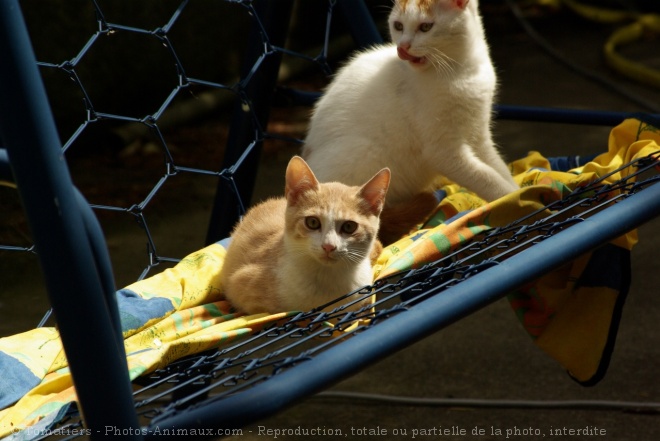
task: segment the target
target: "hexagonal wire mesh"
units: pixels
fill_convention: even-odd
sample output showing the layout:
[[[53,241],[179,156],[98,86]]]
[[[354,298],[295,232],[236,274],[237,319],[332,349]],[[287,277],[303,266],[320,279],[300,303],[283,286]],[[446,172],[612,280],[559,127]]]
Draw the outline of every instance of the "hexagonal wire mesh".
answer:
[[[465,302],[475,276],[492,274],[488,269],[513,261],[523,252],[538,249],[560,232],[576,229],[585,219],[595,218],[649,187],[656,189],[658,158],[656,154],[621,166],[627,176],[614,184],[603,185],[606,176],[535,212],[506,226],[477,234],[475,239],[433,263],[380,281],[375,285],[347,295],[330,304],[285,320],[241,341],[216,350],[179,360],[138,380],[134,395],[138,412],[147,426],[232,428],[253,421],[320,389],[370,363],[454,321],[551,269],[553,261],[532,270],[518,265],[514,275],[507,280],[490,279],[497,282],[489,296]],[[273,136],[265,130],[267,99],[255,106],[254,99],[262,99],[263,90],[251,90],[258,74],[273,67],[266,66],[273,56],[294,55],[320,63],[323,71],[328,72],[327,53],[330,24],[336,2],[328,1],[321,53],[312,56],[294,53],[275,42],[263,22],[268,19],[258,12],[251,1],[229,0],[234,11],[240,11],[257,31],[252,34],[260,50],[238,81],[231,83],[189,77],[172,34],[188,5],[188,0],[181,1],[161,26],[150,28],[114,23],[107,18],[100,1],[92,0],[91,5],[97,29],[73,58],[59,63],[41,62],[42,68],[62,73],[72,81],[84,107],[85,118],[64,143],[63,150],[68,153],[86,133],[105,122],[128,123],[140,133],[148,132],[162,160],[160,172],[146,194],[122,204],[92,203],[95,210],[125,213],[136,219],[146,238],[148,262],[140,277],[145,277],[153,267],[164,261],[177,262],[178,258],[161,256],[149,227],[147,210],[155,197],[164,191],[164,185],[183,173],[219,178],[231,191],[232,197],[219,205],[221,210],[233,205],[241,213],[244,209],[251,190],[243,191],[242,186],[250,186],[251,173],[239,181],[235,176],[246,168],[255,169],[254,154],[265,140]],[[147,116],[136,115],[133,108],[125,112],[103,111],[79,69],[86,57],[102,41],[122,34],[151,39],[163,47],[174,72],[172,88]],[[223,166],[193,167],[181,164],[160,128],[167,112],[182,93],[197,87],[226,91],[236,97],[240,103],[238,114],[244,116],[242,133],[236,140],[237,149],[226,155]],[[634,220],[616,230],[602,234],[593,241],[558,258],[567,259],[614,237],[642,220]],[[375,305],[346,313],[345,299],[372,293],[378,295]],[[278,393],[278,399],[251,413],[239,404],[263,399]],[[394,339],[392,330],[405,321],[418,323],[419,327]],[[31,245],[3,244],[0,249],[9,252],[35,252]],[[72,429],[83,424],[75,412],[61,422],[61,427]],[[445,308],[444,315],[421,319],[426,308],[435,311]],[[387,349],[369,343],[382,338],[386,335],[392,338]],[[336,355],[339,350],[354,357],[351,363],[342,362]],[[458,295],[449,289],[459,286],[466,286]],[[425,308],[413,307],[424,300]],[[440,302],[437,295],[441,292],[446,294]],[[293,382],[304,385],[299,388],[292,387]]]
[[[232,84],[194,78],[188,75],[176,49],[176,42],[170,38],[175,26],[188,5],[188,1],[182,1],[165,23],[157,27],[148,29],[111,22],[107,19],[100,2],[92,2],[97,29],[73,58],[58,63],[38,62],[42,68],[63,74],[73,82],[85,112],[84,120],[63,143],[63,152],[85,154],[73,150],[83,148],[96,148],[82,138],[105,123],[125,141],[142,137],[150,139],[149,146],[163,159],[159,170],[150,177],[152,184],[146,184],[146,194],[137,192],[120,200],[111,200],[107,203],[91,201],[93,209],[123,212],[134,217],[142,228],[147,241],[148,263],[139,278],[144,278],[152,267],[163,261],[178,262],[178,258],[159,255],[145,215],[146,209],[165,184],[180,174],[189,173],[213,176],[230,182],[229,188],[236,189],[233,176],[242,165],[245,158],[268,136],[256,117],[254,107],[245,92],[254,74],[246,76]],[[168,111],[172,111],[172,105],[185,93],[194,96],[200,88],[228,91],[240,100],[247,113],[252,115],[254,140],[244,149],[243,156],[229,169],[220,169],[221,164],[214,164],[210,161],[201,161],[204,165],[216,168],[189,167],[178,161],[160,127],[168,124]],[[163,53],[156,58],[158,64],[152,72],[140,74],[139,78],[155,79],[160,88],[128,86],[129,93],[142,93],[139,97],[111,100],[113,93],[102,90],[103,86],[114,89],[139,76],[126,72],[137,64],[135,58],[143,51],[153,52],[160,48]],[[220,13],[250,17],[258,28],[263,26],[251,2],[227,2],[240,6]],[[264,53],[255,61],[251,71],[256,72],[265,59],[280,49],[272,45],[265,32],[261,32]],[[101,74],[96,74],[93,66],[82,66],[94,51],[101,52],[92,58],[97,61],[102,58]],[[108,83],[97,78],[102,75],[109,75],[110,84],[98,86],[94,82]],[[131,53],[129,57],[117,57],[118,48]],[[157,94],[164,95],[159,100],[147,95]],[[243,211],[245,204],[239,197],[238,203]],[[123,87],[117,94],[127,94]],[[154,104],[148,107],[144,101]],[[109,178],[102,174],[97,178]],[[88,190],[82,185],[83,193]],[[118,181],[124,180],[120,174]],[[170,76],[166,82],[164,76]]]
[[[197,46],[209,45],[209,41],[187,35],[210,5],[195,8],[187,1],[166,2],[135,18],[124,8],[98,1],[78,3],[75,8],[95,24],[77,23],[81,28],[94,30],[86,41],[81,37],[64,40],[73,56],[63,61],[39,61],[55,114],[62,116],[58,121],[64,152],[70,160],[75,182],[102,218],[105,212],[124,213],[135,219],[143,231],[147,249],[147,264],[137,279],[143,279],[152,268],[164,262],[177,262],[180,257],[161,255],[149,225],[148,209],[164,187],[185,174],[202,175],[221,180],[218,193],[231,192],[230,215],[224,205],[217,208],[221,213],[209,232],[209,243],[226,235],[249,201],[260,148],[265,140],[279,139],[296,144],[299,140],[266,131],[262,102],[269,101],[269,94],[263,90],[249,90],[269,63],[277,68],[282,53],[316,63],[321,71],[330,72],[327,57],[329,30],[335,2],[328,2],[327,11],[321,8],[319,18],[327,21],[318,31],[321,44],[318,54],[295,53],[277,45],[285,43],[282,38],[273,37],[264,29],[264,21],[251,2],[233,1],[221,2],[211,8],[216,20],[228,22],[229,29],[218,36],[232,41],[236,51],[216,54],[223,57],[223,69],[199,67],[199,60],[193,60],[193,69],[212,78],[202,79],[189,75],[183,60],[194,56]],[[163,128],[215,111],[221,105],[225,107],[237,100],[245,113],[241,134],[223,161],[223,139],[211,140],[215,145],[202,147],[205,158],[195,158],[196,152],[183,151],[168,140]],[[4,233],[0,251],[34,252],[25,223],[15,219]],[[71,25],[65,16],[57,24],[58,15],[51,11],[53,17],[35,17],[36,52],[46,58],[52,58],[53,44],[39,43],[52,37],[40,34],[44,28]],[[250,60],[243,61],[243,76],[238,69],[249,25],[254,27],[258,53],[249,54]],[[130,22],[156,22],[149,12],[165,20],[150,28],[112,22],[110,16]],[[6,211],[17,217],[18,205],[9,196],[3,199]],[[113,180],[118,190],[107,192],[106,180]],[[285,15],[292,9],[281,4],[279,15]],[[188,11],[193,18],[182,24]],[[248,169],[246,179],[241,176],[242,169]],[[179,40],[185,50],[176,49]],[[75,111],[72,102],[80,103]],[[287,30],[286,20],[280,28]],[[149,156],[149,164],[141,157]],[[84,31],[74,30],[76,36]],[[146,68],[149,72],[135,72]]]

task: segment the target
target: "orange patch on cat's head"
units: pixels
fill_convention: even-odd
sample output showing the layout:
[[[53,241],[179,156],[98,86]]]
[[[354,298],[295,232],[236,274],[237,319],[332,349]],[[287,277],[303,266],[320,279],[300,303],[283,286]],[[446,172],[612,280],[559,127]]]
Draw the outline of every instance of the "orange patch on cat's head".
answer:
[[[413,5],[416,7],[422,12],[429,15],[432,10],[433,5],[435,4],[437,0],[397,0],[399,6],[404,13],[409,5]]]
[[[406,12],[406,9],[409,5],[415,7],[424,14],[430,15],[432,13],[433,7],[439,3],[439,0],[395,0],[402,12]],[[470,0],[444,0],[444,2],[453,4],[451,5],[464,10]]]

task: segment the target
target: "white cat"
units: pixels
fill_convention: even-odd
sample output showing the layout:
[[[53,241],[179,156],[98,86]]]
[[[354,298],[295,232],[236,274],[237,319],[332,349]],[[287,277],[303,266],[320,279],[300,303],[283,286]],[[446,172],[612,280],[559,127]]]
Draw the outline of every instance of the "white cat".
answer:
[[[381,239],[386,242],[394,240],[422,220],[437,203],[431,196],[431,184],[441,175],[469,189],[490,202],[518,189],[493,143],[491,135],[491,114],[496,85],[496,76],[492,65],[476,0],[396,0],[389,18],[390,33],[393,43],[379,46],[358,54],[340,70],[315,107],[302,155],[321,182],[339,181],[352,186],[360,183],[382,168],[389,167],[393,175],[385,208],[381,216]],[[397,206],[413,204],[396,214]]]

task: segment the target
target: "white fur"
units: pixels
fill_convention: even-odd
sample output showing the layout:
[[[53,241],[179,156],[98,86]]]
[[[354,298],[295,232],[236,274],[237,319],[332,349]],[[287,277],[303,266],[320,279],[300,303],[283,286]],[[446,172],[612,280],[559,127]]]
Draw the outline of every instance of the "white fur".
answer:
[[[441,175],[475,192],[486,200],[494,200],[516,189],[508,168],[496,150],[491,137],[491,110],[496,87],[496,77],[490,58],[475,0],[471,0],[464,11],[455,5],[452,0],[439,0],[430,17],[410,5],[402,15],[396,3],[390,16],[390,32],[394,43],[376,47],[357,55],[340,71],[316,106],[305,143],[304,156],[320,182],[337,181],[350,185],[357,185],[383,167],[389,167],[393,174],[385,205],[393,205],[429,189],[434,179]],[[405,48],[412,57],[427,57],[425,64],[414,64],[397,57],[397,46]],[[433,26],[428,32],[421,32],[418,24],[433,20]],[[403,23],[403,33],[393,29],[396,21]]]
[[[372,270],[369,260],[365,259],[358,265],[350,267],[339,262],[331,265],[321,265],[316,261],[307,256],[301,254],[291,253],[293,257],[282,261],[282,267],[278,274],[279,291],[287,293],[286,297],[279,298],[285,310],[299,310],[306,311],[334,300],[340,296],[351,292],[358,288],[372,284]],[[331,309],[339,305],[333,304]],[[357,307],[363,306],[363,301]],[[351,297],[351,302],[356,297]]]

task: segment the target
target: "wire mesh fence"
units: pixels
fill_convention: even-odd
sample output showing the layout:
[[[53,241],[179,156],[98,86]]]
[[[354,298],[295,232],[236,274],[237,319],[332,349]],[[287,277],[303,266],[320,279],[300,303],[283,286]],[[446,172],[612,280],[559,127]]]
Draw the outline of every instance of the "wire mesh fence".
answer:
[[[329,58],[331,31],[338,8],[337,1],[319,2],[318,48],[311,52],[297,52],[285,46],[282,36],[272,36],[270,9],[261,9],[252,1],[229,0],[218,21],[236,21],[255,31],[249,46],[258,50],[245,56],[242,72],[223,72],[224,78],[193,76],[176,38],[179,26],[193,6],[189,1],[176,2],[162,20],[152,26],[116,21],[109,12],[113,7],[99,0],[86,2],[93,31],[81,44],[73,58],[38,63],[44,76],[57,75],[68,79],[82,118],[67,134],[64,128],[62,150],[65,155],[74,157],[90,146],[87,135],[106,125],[132,149],[149,149],[158,160],[150,163],[144,188],[121,198],[108,198],[94,193],[95,184],[81,188],[98,214],[109,212],[128,217],[140,230],[139,248],[146,248],[145,264],[137,278],[145,278],[160,264],[178,262],[180,257],[165,254],[151,227],[152,208],[157,198],[165,200],[173,182],[185,175],[218,180],[218,193],[227,199],[215,202],[217,210],[233,209],[222,221],[230,226],[249,203],[254,172],[263,142],[279,139],[296,144],[300,141],[268,130],[267,121],[272,93],[255,87],[257,76],[265,70],[277,68],[281,57],[292,57],[318,65],[317,70],[325,74],[331,72]],[[475,239],[439,260],[416,269],[390,277],[354,293],[350,293],[335,302],[281,321],[250,337],[217,350],[179,360],[137,381],[134,393],[135,405],[144,425],[151,428],[187,417],[190,409],[219,408],[226,410],[232,407],[231,398],[252,390],[294,369],[298,372],[319,356],[398,317],[405,317],[418,309],[414,306],[490,269],[648,188],[658,181],[656,171],[660,163],[658,153],[620,167],[626,177],[616,183],[604,185],[605,176],[532,214],[507,225],[480,233]],[[106,107],[98,101],[92,66],[83,66],[91,53],[109,41],[127,36],[126,42],[145,41],[155,43],[162,55],[166,92],[148,109]],[[170,140],[167,132],[172,116],[189,102],[220,95],[235,105],[233,125],[241,133],[230,135],[224,158],[217,154],[224,146],[214,144],[211,160],[196,158],[192,162]],[[35,250],[21,221],[14,218],[19,209],[14,199],[2,197],[2,203],[10,215],[6,222],[10,227],[1,238],[0,257],[11,258],[12,253],[33,254]],[[228,412],[213,425],[228,428],[249,423],[263,416],[256,412],[231,421],[232,413]],[[91,179],[112,179],[119,183],[129,180],[118,167],[109,173],[91,173]],[[59,429],[83,428],[82,422],[75,410],[60,424]],[[347,313],[347,308],[374,293],[377,299],[372,306]],[[322,378],[303,393],[307,394],[338,379],[341,372],[332,377]],[[206,240],[217,240],[227,231],[212,225]],[[289,405],[300,396],[293,394],[282,399],[284,405]],[[291,4],[279,14],[290,16]],[[289,98],[298,92],[286,90],[283,96]]]
[[[58,119],[63,151],[70,160],[74,180],[101,218],[108,212],[121,214],[131,218],[144,234],[139,246],[147,250],[145,265],[138,278],[144,278],[153,267],[165,262],[177,262],[180,257],[162,253],[150,227],[150,211],[155,199],[164,199],[189,183],[181,175],[202,176],[211,188],[217,179],[219,193],[232,193],[231,201],[236,210],[213,221],[232,225],[250,202],[251,182],[237,182],[236,175],[246,168],[255,168],[262,144],[267,140],[296,143],[300,141],[285,135],[268,132],[263,106],[257,109],[253,101],[265,99],[250,90],[258,74],[271,59],[283,57],[296,58],[317,66],[320,72],[329,72],[328,51],[331,24],[336,2],[319,2],[317,18],[322,25],[315,34],[313,53],[290,50],[272,40],[267,29],[270,10],[257,11],[251,1],[226,1],[223,7],[212,7],[213,20],[231,28],[229,43],[208,41],[186,35],[204,9],[185,1],[169,2],[154,14],[162,20],[149,27],[141,27],[130,11],[102,1],[91,1],[77,4],[79,15],[86,16],[87,21],[78,23],[81,29],[93,30],[87,39],[80,38],[74,57],[55,61],[38,61],[56,112],[62,108],[69,113]],[[245,115],[242,130],[249,134],[236,141],[223,163],[226,135],[221,133],[211,146],[184,145],[185,151],[179,146],[186,141],[178,137],[173,144],[171,127],[187,122],[201,114],[230,108],[237,104]],[[9,214],[0,243],[0,252],[34,252],[26,225],[20,218],[20,207],[11,190],[3,188],[2,210]],[[233,53],[224,53],[225,60],[205,60],[209,64],[220,64],[224,69],[205,69],[206,78],[195,77],[189,71],[200,71],[199,60],[192,60],[193,68],[189,70],[185,60],[191,60],[191,46],[233,46]],[[156,64],[146,73],[133,72],[140,63],[138,50],[149,52],[148,59]],[[258,41],[249,43],[259,51],[245,60],[248,29],[254,29]],[[43,17],[30,27],[37,36],[44,28],[57,27],[57,14],[49,19],[56,22],[45,26]],[[104,148],[109,141],[103,137],[119,138],[119,147]],[[213,240],[218,240],[229,232],[217,231]],[[254,180],[254,170],[248,170],[248,180]],[[70,83],[62,87],[60,78],[65,78]],[[117,189],[108,191],[110,180]],[[52,54],[43,54],[44,59],[50,59]],[[291,11],[283,4],[277,8]],[[81,116],[77,123],[71,115]],[[71,30],[79,36],[83,30]],[[181,228],[205,228],[186,225]],[[122,50],[131,56],[121,57]],[[280,27],[289,29],[285,21]]]

